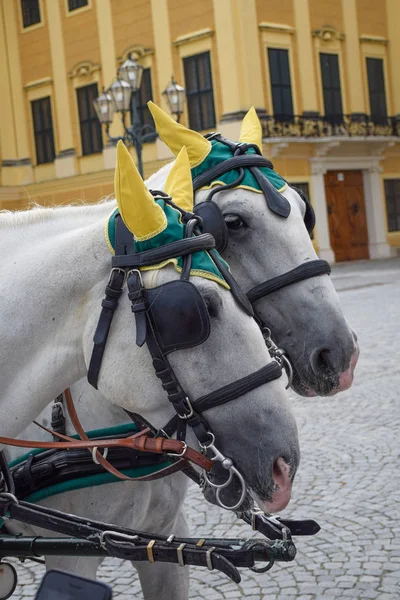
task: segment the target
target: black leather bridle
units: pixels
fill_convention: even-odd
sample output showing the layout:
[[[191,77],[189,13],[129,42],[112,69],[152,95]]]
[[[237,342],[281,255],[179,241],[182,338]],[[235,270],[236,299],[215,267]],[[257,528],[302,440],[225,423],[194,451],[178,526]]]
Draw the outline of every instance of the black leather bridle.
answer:
[[[167,354],[179,348],[192,347],[204,342],[209,333],[209,315],[205,304],[200,294],[190,281],[191,254],[201,250],[207,250],[215,264],[229,284],[236,301],[248,314],[253,315],[251,305],[213,248],[216,242],[209,233],[200,233],[198,227],[200,218],[191,213],[186,213],[185,238],[149,251],[135,252],[132,234],[128,231],[119,215],[115,218],[115,255],[112,259],[112,268],[94,338],[94,346],[88,371],[88,381],[96,389],[102,360],[113,316],[126,280],[131,307],[136,323],[136,344],[141,347],[145,342],[151,355],[155,373],[175,410],[176,414],[160,432],[168,437],[177,432],[177,439],[185,441],[186,427],[190,426],[203,450],[208,453],[228,471],[228,479],[219,487],[208,480],[217,490],[216,499],[223,508],[237,509],[244,501],[246,488],[243,477],[237,470],[230,459],[222,455],[215,445],[215,438],[202,412],[231,401],[264,384],[280,377],[283,369],[275,360],[255,372],[194,400],[185,392],[168,360]],[[171,327],[171,309],[165,317],[161,301],[157,305],[157,300],[164,291],[170,303],[188,307],[192,302],[196,316],[204,325],[199,328],[197,338],[193,340],[192,328],[183,323],[182,332],[188,331],[181,340],[174,340],[168,332]],[[184,256],[181,279],[147,291],[143,284],[140,267],[158,264],[170,258],[175,258]],[[241,499],[233,506],[226,506],[219,497],[221,489],[227,486],[233,475],[237,476],[242,485]],[[175,207],[170,198],[161,192],[163,200]],[[180,210],[184,218],[185,212]]]
[[[277,191],[261,171],[259,167],[274,169],[271,161],[261,155],[260,149],[254,144],[232,142],[217,133],[206,135],[206,139],[214,139],[228,147],[232,153],[232,158],[223,161],[194,178],[192,188],[196,191],[218,179],[222,175],[234,169],[239,171],[237,179],[230,184],[214,186],[210,191],[205,201],[195,206],[195,212],[202,217],[204,225],[203,230],[212,232],[216,239],[218,251],[223,251],[226,247],[228,235],[221,211],[213,199],[214,195],[218,192],[237,187],[243,180],[245,167],[252,173],[264,195],[267,205],[272,212],[284,218],[288,217],[290,213],[290,203],[281,193]],[[304,263],[286,273],[282,274],[257,285],[247,292],[248,299],[253,304],[259,299],[295,283],[314,277],[331,273],[331,268],[327,261],[318,259]],[[315,215],[311,204],[305,195],[297,190],[306,206],[304,221],[310,235],[315,225]],[[264,330],[266,326],[256,312],[256,319]],[[245,154],[249,149],[253,149],[256,154]],[[208,203],[213,203],[212,209]]]

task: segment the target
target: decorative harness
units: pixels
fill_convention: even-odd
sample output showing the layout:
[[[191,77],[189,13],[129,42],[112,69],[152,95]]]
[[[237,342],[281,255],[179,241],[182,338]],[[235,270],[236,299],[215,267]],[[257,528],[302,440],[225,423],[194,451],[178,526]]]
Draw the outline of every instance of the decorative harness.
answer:
[[[230,458],[224,456],[215,445],[215,438],[201,412],[235,399],[281,376],[283,354],[266,335],[266,343],[277,360],[257,371],[195,400],[188,397],[170,365],[167,355],[174,350],[197,346],[207,339],[210,329],[209,315],[203,299],[195,286],[189,280],[193,253],[203,250],[207,251],[238,302],[247,314],[254,316],[252,304],[258,299],[294,283],[319,275],[331,273],[327,261],[314,260],[256,286],[244,295],[215,249],[222,251],[226,246],[228,233],[221,211],[212,198],[219,191],[236,187],[243,180],[245,167],[256,177],[270,210],[286,219],[290,212],[290,204],[269,182],[257,167],[273,168],[272,163],[260,155],[258,147],[251,144],[234,144],[217,133],[207,137],[217,139],[232,150],[233,157],[194,178],[193,187],[195,191],[232,169],[239,169],[239,176],[233,183],[212,187],[206,201],[195,207],[195,214],[182,211],[162,191],[155,194],[181,212],[185,227],[184,239],[147,251],[135,252],[132,236],[118,216],[115,221],[116,254],[112,260],[112,268],[94,338],[94,346],[88,372],[88,380],[96,389],[103,355],[113,316],[126,281],[136,323],[136,343],[140,346],[147,344],[156,374],[177,414],[158,432],[139,415],[127,413],[143,427],[139,432],[124,438],[90,440],[81,426],[68,390],[65,394],[70,416],[81,439],[77,440],[52,430],[47,430],[64,442],[33,442],[0,437],[0,443],[22,447],[50,449],[92,449],[93,459],[113,475],[123,479],[133,479],[119,471],[105,459],[108,449],[127,448],[143,453],[168,455],[171,459],[167,466],[146,479],[158,478],[181,469],[199,484],[206,482],[216,490],[216,500],[221,507],[233,510],[242,509],[238,516],[271,539],[283,540],[279,547],[259,540],[243,546],[243,559],[234,553],[235,540],[206,542],[203,553],[199,541],[193,551],[189,547],[193,540],[174,542],[174,537],[153,536],[147,547],[140,546],[147,534],[122,530],[114,526],[81,519],[18,501],[14,494],[15,485],[4,457],[0,452],[0,470],[5,491],[0,492],[0,507],[2,514],[36,525],[46,525],[50,515],[54,531],[87,538],[97,537],[95,543],[90,539],[87,551],[99,554],[99,549],[113,555],[142,561],[144,550],[150,563],[156,560],[153,548],[158,543],[157,560],[187,564],[197,564],[220,569],[236,581],[241,581],[235,566],[251,566],[260,554],[270,562],[262,571],[269,569],[275,560],[293,560],[296,551],[290,534],[312,535],[320,529],[314,521],[294,521],[275,518],[260,511],[243,510],[247,485]],[[181,278],[153,289],[145,289],[139,267],[153,265],[178,256],[184,258]],[[220,495],[222,490],[229,485],[235,475],[241,484],[240,498],[234,506],[225,506]],[[228,472],[227,481],[217,485],[208,475],[216,461]],[[199,453],[185,444],[186,425],[191,427],[203,452]],[[310,233],[315,223],[314,213],[307,199],[302,196],[306,206],[305,224]],[[205,472],[202,480],[196,471],[188,466],[188,461],[200,466]],[[171,321],[180,322],[181,326],[178,336],[170,326]],[[260,318],[256,317],[264,333],[269,331]],[[24,555],[34,555],[33,545]],[[107,449],[103,456],[98,452],[99,447]],[[169,439],[176,430],[177,440]],[[0,539],[0,556],[4,555]],[[244,154],[252,148],[255,154]]]

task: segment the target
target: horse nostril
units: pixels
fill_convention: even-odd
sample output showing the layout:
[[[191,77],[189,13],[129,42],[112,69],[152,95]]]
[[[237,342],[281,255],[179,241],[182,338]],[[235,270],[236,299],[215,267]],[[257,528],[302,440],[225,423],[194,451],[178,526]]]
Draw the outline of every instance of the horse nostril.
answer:
[[[314,372],[317,376],[325,372],[334,368],[333,362],[334,360],[333,353],[329,349],[325,348],[324,349],[316,350],[311,360],[311,364]]]

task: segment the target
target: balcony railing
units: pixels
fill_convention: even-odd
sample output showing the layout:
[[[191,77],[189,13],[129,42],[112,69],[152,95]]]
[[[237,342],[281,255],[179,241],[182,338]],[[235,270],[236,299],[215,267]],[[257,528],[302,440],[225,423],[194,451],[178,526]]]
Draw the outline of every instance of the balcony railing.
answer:
[[[286,138],[291,137],[319,138],[332,137],[375,137],[382,136],[386,137],[393,136],[400,137],[400,122],[399,118],[393,117],[372,117],[368,115],[334,115],[329,117],[325,116],[288,116],[284,115],[280,115],[261,117],[263,132],[263,137],[272,138],[282,137]]]

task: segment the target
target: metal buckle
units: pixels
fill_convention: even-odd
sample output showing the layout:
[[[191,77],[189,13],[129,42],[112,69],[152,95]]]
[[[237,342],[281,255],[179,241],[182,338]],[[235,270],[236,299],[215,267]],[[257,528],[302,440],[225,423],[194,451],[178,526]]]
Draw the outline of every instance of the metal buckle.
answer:
[[[181,452],[180,453],[176,452],[171,452],[167,453],[168,456],[175,457],[184,457],[188,448],[188,446],[186,442],[183,442],[183,448]]]
[[[106,536],[112,537],[119,538],[126,541],[133,542],[133,543],[140,540],[138,539],[140,539],[138,535],[131,535],[125,534],[111,530],[106,530],[102,532],[101,533],[99,537],[99,542],[103,549],[107,549],[105,545],[105,541],[104,541]]]
[[[138,269],[130,269],[126,274],[126,280],[129,279],[130,275],[134,273],[136,273],[138,276],[141,286],[144,287],[142,275],[140,270]],[[122,270],[121,268],[120,270]]]
[[[98,449],[98,447],[97,446],[92,449],[92,457],[93,461],[95,464],[99,465],[101,464],[98,460],[96,456]],[[104,451],[102,455],[100,451],[100,453],[103,459],[106,460],[108,453],[109,448],[107,447],[103,449],[105,450]]]
[[[187,414],[182,415],[177,412],[178,417],[184,420],[186,420],[193,416],[194,412],[193,406],[192,405],[188,397],[186,396],[184,399],[185,402],[189,410],[189,413]]]
[[[125,285],[127,277],[127,274],[125,269],[118,267],[113,267],[110,272],[110,275],[108,284],[110,285],[112,281],[112,277],[114,272],[117,272],[122,274],[123,276],[123,281],[121,287],[121,288]]]
[[[156,563],[153,552],[153,548],[156,542],[156,540],[152,539],[148,544],[146,548],[148,558],[148,562],[152,563]]]
[[[212,562],[212,557],[211,555],[214,550],[216,550],[216,547],[212,547],[206,551],[206,561],[208,570],[212,571],[214,568]]]
[[[177,549],[178,563],[181,567],[183,567],[185,566],[183,554],[183,550],[186,545],[186,543],[181,543]]]

